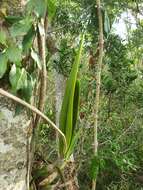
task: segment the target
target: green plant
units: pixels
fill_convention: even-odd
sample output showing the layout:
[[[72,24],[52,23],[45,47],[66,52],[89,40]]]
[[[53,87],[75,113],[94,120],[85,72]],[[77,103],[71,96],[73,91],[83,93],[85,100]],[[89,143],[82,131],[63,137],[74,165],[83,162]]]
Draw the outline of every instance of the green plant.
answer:
[[[75,136],[75,130],[76,122],[78,114],[79,98],[79,82],[77,79],[78,67],[80,62],[83,45],[83,41],[84,37],[82,37],[79,49],[69,77],[67,81],[65,93],[62,105],[62,109],[61,109],[59,125],[60,126],[60,130],[65,134],[67,142],[67,147],[66,151],[65,148],[63,144],[63,141],[60,137],[59,142],[59,152],[62,158],[69,158],[73,151],[73,149],[77,136],[76,134]]]

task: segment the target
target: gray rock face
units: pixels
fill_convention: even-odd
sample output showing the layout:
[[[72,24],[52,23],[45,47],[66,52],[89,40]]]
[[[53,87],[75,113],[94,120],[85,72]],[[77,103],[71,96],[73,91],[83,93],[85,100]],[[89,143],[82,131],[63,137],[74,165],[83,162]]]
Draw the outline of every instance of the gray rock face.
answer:
[[[28,159],[29,161],[28,154],[28,142],[30,142],[30,140],[28,136],[27,135],[28,128],[30,124],[30,121],[27,116],[25,111],[23,111],[19,115],[15,116],[15,106],[12,101],[0,96],[0,190],[28,190],[28,182],[29,184],[28,177]]]

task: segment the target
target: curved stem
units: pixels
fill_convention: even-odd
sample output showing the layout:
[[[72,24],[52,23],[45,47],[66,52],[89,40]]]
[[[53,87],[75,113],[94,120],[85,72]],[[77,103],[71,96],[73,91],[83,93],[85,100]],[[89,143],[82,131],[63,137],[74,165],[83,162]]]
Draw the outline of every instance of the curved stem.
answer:
[[[0,88],[0,93],[1,95],[13,100],[14,101],[24,106],[29,109],[33,112],[40,116],[42,118],[54,128],[62,137],[65,145],[65,149],[67,149],[67,144],[65,136],[61,130],[46,116],[40,111],[35,107],[29,104],[23,100],[19,98],[4,90]]]

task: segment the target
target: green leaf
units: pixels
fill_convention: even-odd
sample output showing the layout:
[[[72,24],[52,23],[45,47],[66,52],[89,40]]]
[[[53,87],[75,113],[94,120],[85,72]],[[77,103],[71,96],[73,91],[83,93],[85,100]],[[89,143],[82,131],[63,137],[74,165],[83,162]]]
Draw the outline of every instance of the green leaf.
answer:
[[[2,29],[0,29],[0,43],[4,45],[6,45],[6,41],[7,39],[5,31]]]
[[[99,158],[96,156],[94,156],[91,161],[90,169],[90,173],[89,174],[92,180],[95,180],[97,177],[99,171],[99,167],[100,163]]]
[[[13,92],[15,93],[19,90],[24,88],[27,87],[27,73],[23,67],[22,70],[20,68],[16,67],[16,66],[14,63],[9,74],[9,77],[10,83],[12,87]]]
[[[104,18],[104,30],[108,35],[110,31],[110,21],[108,16],[107,11],[105,11]]]
[[[4,53],[0,53],[0,79],[3,77],[7,69],[7,64],[8,60],[6,54]]]
[[[17,90],[22,89],[27,87],[27,73],[25,69],[23,67],[22,70],[20,72],[20,76],[17,83],[17,89],[16,87]]]
[[[72,138],[70,146],[68,148],[67,152],[65,154],[65,159],[68,160],[72,154],[75,146],[81,134],[81,133],[80,129],[77,133],[76,131],[76,134],[73,135]]]
[[[29,75],[28,74],[27,83],[27,87],[23,88],[22,91],[22,95],[24,99],[28,102],[30,102],[30,98],[31,99],[34,86],[34,82],[31,76]]]
[[[18,79],[20,78],[20,69],[15,67],[17,66],[14,64],[13,65],[10,71],[9,76],[10,83],[12,87],[13,92],[15,92],[16,94],[17,88]]]
[[[15,16],[6,16],[5,19],[8,24],[13,24],[18,22],[23,19],[23,17]]]
[[[32,49],[31,50],[31,56],[36,63],[39,69],[41,70],[42,68],[41,62],[39,57],[37,53]]]
[[[36,33],[35,32],[34,26],[32,25],[31,27],[25,36],[24,36],[22,44],[23,48],[23,51],[26,52],[31,48],[33,41],[34,38]]]
[[[47,9],[47,0],[30,0],[27,4],[27,9],[28,13],[32,14],[30,13],[32,12],[36,12],[34,13],[38,16],[36,17],[44,17],[46,13]]]
[[[78,79],[76,82],[74,95],[73,110],[73,133],[72,133],[74,136],[74,131],[76,124],[78,116],[79,106],[79,99],[80,87],[80,83]]]
[[[18,22],[14,24],[13,25],[10,29],[11,34],[13,37],[22,36],[26,35],[27,33],[30,29],[32,25],[32,19],[28,17],[24,19],[19,21],[20,22]]]
[[[67,146],[69,147],[71,143],[73,132],[73,113],[74,109],[73,108],[74,104],[74,100],[75,90],[77,78],[78,67],[80,62],[82,49],[83,45],[83,37],[80,44],[80,47],[77,53],[77,55],[74,63],[68,80],[67,80],[65,92],[63,101],[60,115],[60,119],[59,124],[61,131],[65,134],[67,142]],[[64,155],[64,151],[63,142],[61,138],[60,137],[59,144],[59,151],[62,157]],[[74,116],[75,118],[77,117],[75,116]]]
[[[19,63],[20,65],[20,61],[22,60],[22,52],[20,48],[19,50],[19,48],[15,46],[12,46],[8,47],[8,49],[6,51],[7,56],[9,60],[10,61],[14,63],[16,62],[17,65]]]
[[[48,19],[51,20],[52,20],[52,19],[56,12],[56,1],[54,0],[47,0],[48,12]]]
[[[75,90],[76,82],[77,78],[78,68],[80,62],[82,49],[83,43],[83,41],[81,41],[80,47],[76,57],[75,59],[75,63],[74,63],[68,80],[67,85],[67,92],[69,93],[65,94],[67,93],[64,94],[67,95],[68,95],[67,110],[67,116],[65,132],[67,141],[67,144],[70,144],[71,139],[73,131],[73,106]]]

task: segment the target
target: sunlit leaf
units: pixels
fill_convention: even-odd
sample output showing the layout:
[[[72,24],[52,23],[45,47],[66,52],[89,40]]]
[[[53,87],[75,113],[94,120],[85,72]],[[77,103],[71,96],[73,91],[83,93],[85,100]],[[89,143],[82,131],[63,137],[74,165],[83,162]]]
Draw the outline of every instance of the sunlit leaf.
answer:
[[[22,69],[21,69],[17,67],[16,66],[14,63],[9,74],[9,77],[10,83],[12,87],[13,92],[17,92],[15,91],[25,88],[27,85],[27,74],[24,68]]]
[[[16,89],[18,89],[16,90],[22,89],[27,87],[27,73],[25,69],[23,67],[22,70],[20,72],[20,76],[18,80]]]

